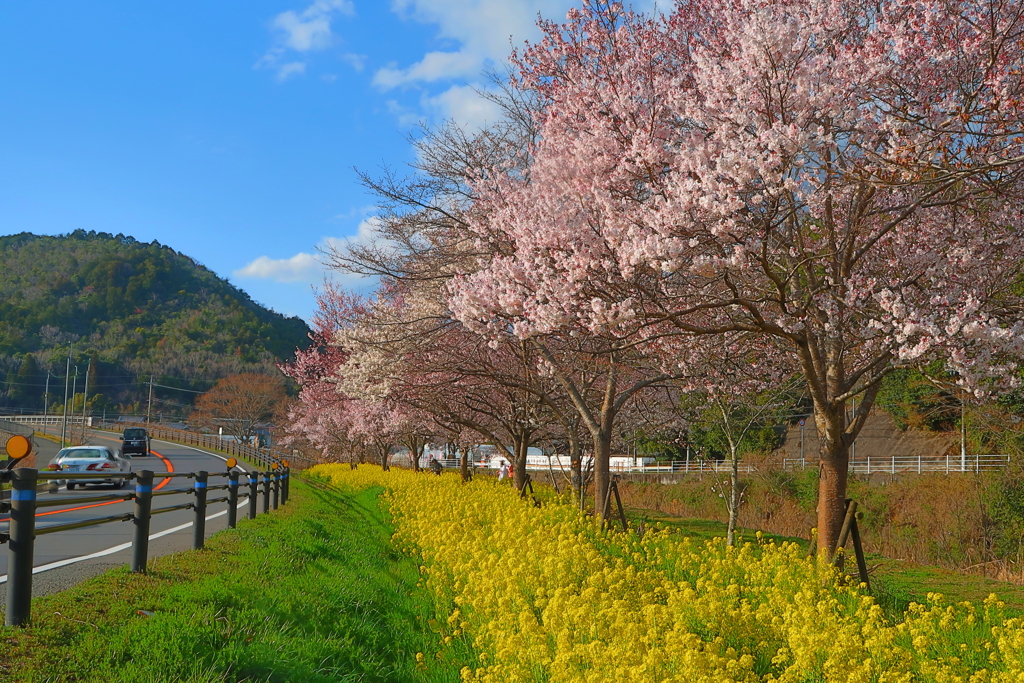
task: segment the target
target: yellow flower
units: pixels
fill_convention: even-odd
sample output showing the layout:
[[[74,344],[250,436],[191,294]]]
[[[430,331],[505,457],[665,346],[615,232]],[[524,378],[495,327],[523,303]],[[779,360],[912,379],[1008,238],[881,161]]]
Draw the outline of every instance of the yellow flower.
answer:
[[[1003,617],[1004,605],[991,595],[980,610],[969,603],[947,604],[940,594],[930,594],[925,605],[912,605],[899,623],[891,623],[874,600],[857,588],[837,583],[837,571],[822,560],[806,559],[796,543],[777,544],[758,535],[757,542],[729,550],[721,541],[696,542],[656,527],[641,537],[619,532],[602,532],[597,523],[551,492],[540,489],[541,509],[521,500],[513,490],[482,478],[463,486],[456,477],[428,477],[405,471],[362,466],[355,470],[329,465],[315,468],[312,473],[350,491],[380,485],[396,526],[395,547],[419,556],[425,586],[448,611],[434,619],[445,643],[464,633],[477,651],[478,664],[460,670],[463,683],[513,683],[546,680],[556,683],[727,681],[795,683],[808,680],[892,683],[916,681],[979,683],[1024,680],[1024,622]],[[437,524],[439,510],[459,524]]]

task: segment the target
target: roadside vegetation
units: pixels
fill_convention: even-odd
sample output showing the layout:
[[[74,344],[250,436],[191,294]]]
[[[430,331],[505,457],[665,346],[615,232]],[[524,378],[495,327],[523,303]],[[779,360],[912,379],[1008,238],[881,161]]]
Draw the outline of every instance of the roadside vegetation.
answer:
[[[861,526],[866,551],[921,564],[932,564],[1024,585],[1024,491],[1021,465],[1014,459],[1008,469],[987,473],[850,476],[849,493],[864,514]],[[756,460],[760,471],[743,476],[743,503],[739,512],[739,527],[757,529],[787,537],[807,539],[815,523],[818,472],[814,470],[785,471],[767,461]],[[631,507],[680,518],[728,521],[727,509],[718,492],[729,487],[711,473],[672,483],[619,482],[624,502]]]
[[[420,585],[419,562],[392,549],[391,531],[375,487],[348,496],[294,482],[289,505],[210,538],[206,548],[155,559],[148,575],[133,575],[125,569],[114,570],[64,592],[35,600],[31,627],[4,631],[0,653],[0,682],[216,682],[457,681],[463,650],[447,648],[444,662],[435,657],[440,636],[431,628],[436,611],[428,593]]]
[[[466,486],[454,474],[437,478],[400,470],[332,465],[313,470],[352,493],[382,486],[397,526],[396,543],[406,552],[422,557],[427,586],[439,604],[458,606],[438,622],[446,645],[465,648],[468,640],[479,654],[462,675],[462,681],[484,683],[515,681],[823,681],[830,680],[917,681],[1017,681],[1024,672],[1024,624],[993,594],[979,603],[957,602],[935,592],[900,609],[884,608],[861,587],[847,582],[826,562],[808,558],[801,544],[755,536],[752,542],[731,548],[721,539],[699,540],[662,528],[649,528],[644,534],[607,531],[550,490],[538,491],[543,506],[532,505],[509,487],[481,477]],[[461,521],[456,525],[438,523],[438,511]]]

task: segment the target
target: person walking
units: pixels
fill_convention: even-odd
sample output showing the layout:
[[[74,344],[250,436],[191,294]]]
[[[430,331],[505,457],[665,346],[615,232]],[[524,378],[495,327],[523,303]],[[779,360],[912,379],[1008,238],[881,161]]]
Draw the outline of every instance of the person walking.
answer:
[[[501,482],[506,478],[507,474],[506,465],[504,461],[501,461],[498,471],[498,481]]]

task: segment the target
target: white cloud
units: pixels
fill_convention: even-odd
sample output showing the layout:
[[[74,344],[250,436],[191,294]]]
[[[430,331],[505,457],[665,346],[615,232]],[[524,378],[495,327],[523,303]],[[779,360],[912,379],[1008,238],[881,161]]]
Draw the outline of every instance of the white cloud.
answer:
[[[305,74],[306,64],[302,62],[289,62],[278,67],[276,78],[280,81],[285,81],[293,76]]]
[[[311,254],[301,252],[290,258],[284,259],[273,259],[267,256],[261,256],[233,273],[236,278],[268,279],[277,282],[296,282],[311,281],[323,272],[323,265]]]
[[[351,66],[355,71],[360,72],[365,68],[367,57],[367,55],[352,53],[346,53],[341,55],[341,60]]]
[[[331,29],[331,19],[335,13],[354,15],[354,6],[350,0],[317,0],[300,13],[286,11],[276,16],[272,22],[272,27],[277,30],[284,45],[291,49],[301,52],[328,48],[332,43],[333,37]]]
[[[386,106],[389,112],[397,117],[398,127],[407,128],[416,125],[424,121],[424,116],[405,107],[395,100],[386,100]]]
[[[253,279],[268,280],[279,283],[298,283],[319,284],[328,273],[334,281],[350,286],[357,286],[365,279],[360,276],[330,270],[324,263],[323,258],[306,252],[300,252],[288,258],[275,259],[265,255],[255,259],[243,267],[234,271],[232,276],[242,279]],[[378,222],[373,216],[360,221],[355,235],[342,237],[326,237],[316,246],[321,251],[343,250],[348,246],[371,243],[377,239],[376,227]]]
[[[451,40],[462,46],[456,51],[427,53],[420,61],[406,68],[391,66],[378,70],[373,82],[384,89],[415,82],[433,82],[438,80],[463,78],[479,74],[488,64],[502,61],[508,54],[513,44],[521,44],[523,40],[537,38],[539,34],[535,24],[539,15],[556,20],[562,19],[569,8],[580,3],[576,0],[434,0],[392,0],[392,6],[395,11],[416,22],[437,25],[439,38]]]
[[[337,238],[338,237],[329,237],[324,239],[320,248],[337,249],[343,249],[348,246],[353,245],[365,245],[373,243],[377,238],[377,229],[380,221],[375,217],[371,216],[360,221],[355,235]]]
[[[332,19],[338,14],[349,15],[355,14],[352,0],[315,0],[301,12],[287,11],[279,14],[271,20],[270,26],[275,34],[275,45],[255,64],[255,68],[265,68],[276,69],[277,81],[284,81],[291,77],[305,72],[306,63],[294,59],[283,64],[280,62],[290,53],[303,54],[331,47],[336,42],[331,27]]]
[[[495,104],[483,97],[471,86],[462,85],[452,87],[436,96],[424,98],[424,106],[438,118],[453,121],[467,130],[480,130],[501,120],[503,116],[501,109]]]
[[[392,65],[378,70],[373,79],[374,85],[386,89],[414,82],[431,82],[460,77],[471,77],[479,74],[482,67],[482,60],[477,56],[462,51],[458,52],[428,52],[421,61],[405,69],[400,69]]]

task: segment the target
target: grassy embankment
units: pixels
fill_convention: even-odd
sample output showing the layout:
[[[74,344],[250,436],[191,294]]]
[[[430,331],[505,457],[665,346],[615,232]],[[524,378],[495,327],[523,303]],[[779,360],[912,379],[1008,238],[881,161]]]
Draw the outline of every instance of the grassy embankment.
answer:
[[[418,562],[391,548],[392,529],[378,502],[379,489],[343,496],[296,482],[288,506],[210,538],[206,550],[180,553],[155,559],[147,576],[132,575],[126,568],[112,571],[59,594],[34,600],[32,625],[25,629],[5,629],[0,650],[0,681],[122,682],[321,681],[457,681],[462,657],[470,654],[448,646],[444,662],[436,659],[439,636],[429,628],[437,613],[429,595],[419,585],[421,577]]]
[[[980,604],[993,592],[1007,605],[1007,613],[1024,616],[1024,587],[1010,583],[939,567],[926,565],[885,557],[877,553],[867,553],[866,557],[874,596],[891,616],[899,616],[913,602],[924,604],[929,593],[942,593],[950,602],[969,601]],[[727,527],[725,523],[713,520],[678,517],[650,510],[628,509],[627,516],[634,522],[655,523],[672,528],[684,535],[700,539],[725,538]],[[763,532],[764,537],[777,542],[790,541],[807,548],[809,542],[805,539]],[[755,529],[739,529],[738,543],[755,541]],[[856,571],[852,558],[847,563],[848,571]]]

